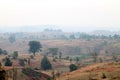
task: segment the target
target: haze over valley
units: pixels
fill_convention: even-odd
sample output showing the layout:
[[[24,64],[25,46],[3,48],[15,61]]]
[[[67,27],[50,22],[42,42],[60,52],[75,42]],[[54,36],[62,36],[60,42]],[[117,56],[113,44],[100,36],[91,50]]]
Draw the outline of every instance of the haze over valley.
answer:
[[[60,0],[19,0],[21,1],[13,0],[1,0],[0,3],[0,80],[120,80],[120,1],[118,0]]]

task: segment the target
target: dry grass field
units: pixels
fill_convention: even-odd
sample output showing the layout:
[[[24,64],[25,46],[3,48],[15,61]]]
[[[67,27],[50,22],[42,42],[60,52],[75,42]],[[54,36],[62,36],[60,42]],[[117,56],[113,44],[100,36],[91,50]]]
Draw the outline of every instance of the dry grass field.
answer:
[[[87,40],[78,39],[80,40],[75,39],[77,40],[39,40],[41,43],[43,48],[41,49],[43,49],[43,53],[49,48],[53,47],[54,48],[59,48],[59,52],[60,50],[63,54],[64,55],[76,55],[83,54],[87,54],[91,52],[93,52],[94,48],[97,47],[100,49],[100,54],[103,54],[105,50],[107,50],[111,53],[110,54],[113,52],[118,53],[120,51],[119,47],[120,48],[119,40],[111,40],[105,39],[107,40],[99,39],[94,39],[89,41]],[[28,44],[30,40],[18,39],[16,39],[16,42],[12,43],[8,42],[10,41],[6,39],[2,40],[0,42],[0,48],[7,50],[9,53],[13,53],[13,51],[18,51],[20,53],[24,54],[28,53],[28,48],[29,48]],[[76,51],[78,50],[80,49],[80,51]]]
[[[56,79],[59,80],[120,80],[120,63],[110,62],[108,63],[101,63],[90,65],[88,66],[75,71],[62,74],[59,78]],[[105,75],[105,79],[103,75],[103,73]]]

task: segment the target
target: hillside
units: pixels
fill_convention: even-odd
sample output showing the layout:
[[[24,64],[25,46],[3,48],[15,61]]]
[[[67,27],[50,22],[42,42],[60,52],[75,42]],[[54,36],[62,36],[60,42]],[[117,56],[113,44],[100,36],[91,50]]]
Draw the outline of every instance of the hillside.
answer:
[[[56,79],[59,80],[120,80],[120,63],[110,62],[108,63],[101,63],[90,65],[86,67],[84,67],[80,69],[75,71],[62,74],[59,78]],[[104,74],[105,76],[107,78],[104,78]]]
[[[52,77],[52,73],[54,70],[56,75],[58,71],[62,75],[56,80],[67,80],[65,79],[74,80],[102,80],[102,77],[108,77],[104,79],[107,80],[119,80],[120,64],[120,63],[114,63],[120,61],[120,39],[118,35],[117,34],[117,38],[113,37],[111,37],[111,38],[102,36],[96,37],[98,36],[93,36],[91,37],[87,35],[84,35],[84,38],[74,38],[73,34],[72,37],[73,38],[65,39],[67,38],[64,39],[56,37],[56,32],[58,36],[58,31],[52,33],[51,31],[49,32],[45,32],[46,35],[41,34],[39,33],[25,33],[25,38],[23,33],[21,38],[21,34],[17,33],[18,34],[10,34],[6,33],[1,36],[0,37],[0,47],[3,51],[6,50],[8,51],[8,55],[1,54],[0,57],[0,63],[1,61],[3,66],[4,64],[4,62],[3,57],[4,59],[7,55],[13,63],[13,66],[17,67],[21,67],[19,63],[19,60],[22,59],[25,61],[25,59],[30,59],[30,63],[32,64],[27,64],[27,62],[25,62],[25,66],[23,67],[27,68],[29,67],[33,70],[28,70],[35,73],[33,74],[36,74],[37,73],[33,71],[37,69],[38,72],[43,72],[41,73],[47,74]],[[33,58],[29,57],[33,54],[29,54],[29,41],[34,41],[32,40],[39,41],[42,45],[42,51],[35,54],[37,55]],[[48,59],[52,65],[52,69],[46,71],[42,70],[41,65],[42,64],[40,64],[44,54],[48,55]],[[18,77],[23,77],[18,79],[22,80],[29,80],[29,78],[31,74],[28,74],[28,76],[22,73],[21,70],[18,70],[20,74],[18,74]],[[79,69],[75,71],[71,72],[69,72],[69,66],[70,64],[74,64],[78,66]],[[12,35],[16,35],[15,41],[12,43],[10,42],[9,37]],[[13,59],[12,56],[14,51],[18,51],[18,57],[17,59]],[[55,53],[58,55],[52,55],[53,53],[49,51],[50,49],[51,48],[57,49],[59,50]],[[61,52],[62,53],[61,58],[59,57]],[[40,36],[45,37],[41,39]],[[95,64],[95,63],[99,63],[100,64]],[[68,35],[70,34],[65,33]],[[52,35],[53,33],[55,34],[53,35]],[[46,36],[48,37],[46,38],[45,36]],[[37,79],[38,78],[34,79],[37,80]],[[61,36],[61,31],[60,34]],[[50,33],[50,36],[47,35],[49,35]]]

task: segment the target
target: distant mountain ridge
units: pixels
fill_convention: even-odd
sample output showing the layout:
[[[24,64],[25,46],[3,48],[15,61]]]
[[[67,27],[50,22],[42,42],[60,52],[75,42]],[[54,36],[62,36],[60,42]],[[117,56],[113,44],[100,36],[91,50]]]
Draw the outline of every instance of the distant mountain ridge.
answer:
[[[94,31],[89,33],[89,34],[94,35],[103,35],[107,36],[112,35],[116,35],[114,34],[120,35],[120,31],[115,31],[103,30],[96,30]]]
[[[59,27],[55,25],[37,25],[35,26],[25,26],[11,27],[0,27],[0,33],[11,32],[64,32],[62,31],[67,32],[67,31],[63,29],[65,28],[62,29]],[[107,36],[116,34],[120,35],[120,31],[114,30],[116,31],[105,30],[101,30],[97,29],[99,30],[95,29],[97,30],[87,32],[83,31],[81,30],[83,29],[79,29],[82,31],[77,31],[74,32],[70,30],[68,33],[75,33],[79,32],[82,33],[82,32],[92,35],[103,35]]]
[[[58,27],[54,25],[37,25],[35,26],[25,26],[11,27],[0,27],[0,32],[40,32],[44,31],[44,29],[48,28],[49,29],[53,29]]]

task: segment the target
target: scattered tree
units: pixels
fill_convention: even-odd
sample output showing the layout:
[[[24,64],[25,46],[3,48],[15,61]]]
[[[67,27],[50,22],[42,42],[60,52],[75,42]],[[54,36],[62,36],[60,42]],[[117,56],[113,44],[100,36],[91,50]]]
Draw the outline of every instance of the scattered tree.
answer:
[[[30,41],[29,44],[29,51],[31,54],[32,52],[35,57],[35,53],[41,51],[42,46],[39,41]]]

